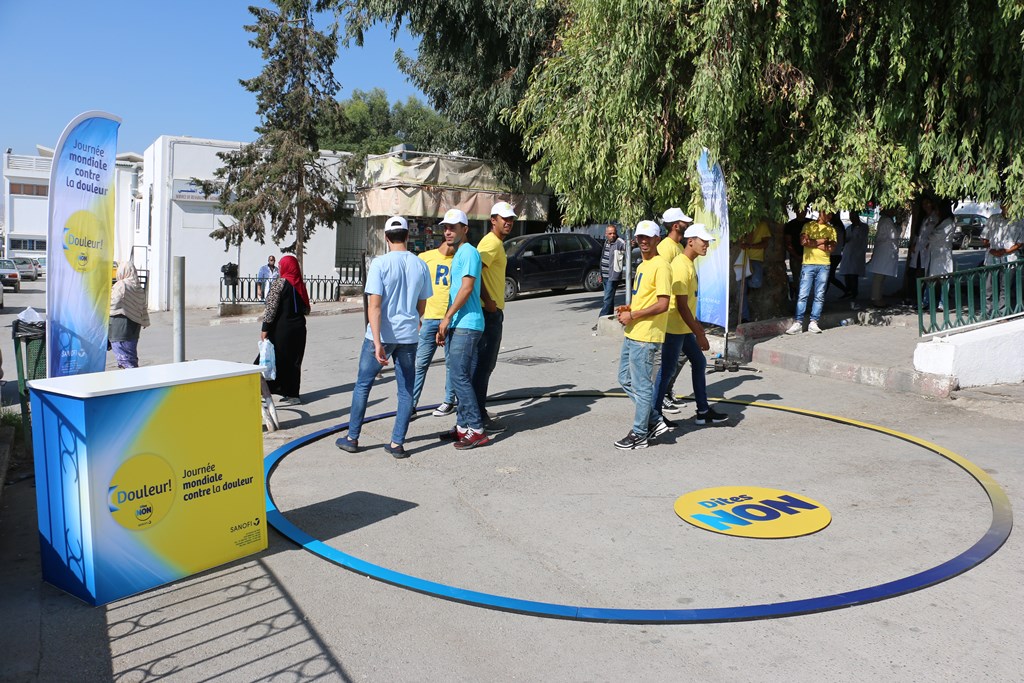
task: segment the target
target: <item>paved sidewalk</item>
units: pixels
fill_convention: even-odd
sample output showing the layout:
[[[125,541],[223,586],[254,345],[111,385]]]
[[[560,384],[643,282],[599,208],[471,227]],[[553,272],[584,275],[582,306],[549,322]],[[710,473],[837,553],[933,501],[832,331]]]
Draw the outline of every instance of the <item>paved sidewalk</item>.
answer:
[[[631,424],[632,406],[624,397],[544,398],[554,392],[617,392],[618,339],[591,333],[601,294],[529,295],[508,305],[504,341],[491,385],[495,410],[510,427],[488,447],[461,454],[435,438],[452,420],[422,417],[412,423],[405,462],[384,453],[391,420],[366,424],[359,454],[340,453],[327,438],[286,457],[270,480],[275,501],[288,519],[332,547],[404,573],[479,591],[567,604],[646,609],[720,607],[795,600],[880,584],[935,566],[964,551],[985,534],[992,512],[983,490],[958,466],[910,443],[836,423],[739,404],[720,404],[731,420],[724,426],[697,428],[688,403],[675,433],[647,450],[622,453],[611,446]],[[774,620],[691,625],[615,625],[544,619],[449,602],[364,578],[319,558],[273,532],[267,552],[104,607],[90,608],[40,581],[33,485],[22,462],[0,500],[0,618],[7,626],[0,679],[13,681],[382,680],[789,680],[793,681],[1016,680],[1024,668],[1021,590],[1019,533],[982,565],[943,583],[899,597],[841,610]],[[969,459],[995,478],[1020,510],[1024,478],[1015,422],[962,409],[965,398],[941,399],[782,369],[755,359],[748,370],[708,375],[711,396],[789,406],[852,418],[927,439]],[[671,510],[675,498],[689,491],[727,484],[769,486],[805,494],[828,505],[834,522],[819,534],[768,542],[710,534],[682,522]],[[311,317],[300,407],[281,408],[282,430],[264,437],[264,451],[346,420],[363,327],[360,313]],[[902,357],[896,330],[849,327],[767,342],[783,353],[834,354],[853,363]],[[252,362],[259,330],[255,322],[212,325],[208,314],[189,312],[186,356]],[[160,313],[143,336],[139,351],[145,364],[171,361],[170,317]],[[394,380],[389,372],[371,393],[368,415],[395,409]],[[439,400],[444,369],[438,356],[427,377],[423,402]],[[1019,407],[1019,388],[991,391],[988,399]],[[689,393],[687,372],[678,385]]]

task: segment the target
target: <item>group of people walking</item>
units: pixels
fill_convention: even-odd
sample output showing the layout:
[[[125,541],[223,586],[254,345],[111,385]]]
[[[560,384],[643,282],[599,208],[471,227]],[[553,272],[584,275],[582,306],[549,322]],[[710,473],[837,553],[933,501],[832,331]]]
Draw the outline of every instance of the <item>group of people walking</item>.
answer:
[[[694,397],[697,407],[695,422],[700,425],[723,422],[729,418],[709,407],[706,388],[706,359],[703,352],[710,348],[703,326],[696,318],[698,284],[695,263],[696,259],[705,255],[714,238],[703,224],[696,223],[679,208],[673,207],[664,212],[662,221],[668,233],[663,237],[659,224],[649,220],[640,221],[634,233],[642,258],[633,278],[630,304],[618,307],[616,317],[625,328],[618,375],[619,383],[634,404],[634,419],[630,431],[614,445],[621,450],[645,449],[653,441],[672,431],[676,426],[664,414],[682,412],[675,400],[674,383],[681,369],[683,356],[690,362]]]
[[[456,415],[454,427],[438,436],[463,451],[488,444],[490,436],[505,430],[504,424],[487,412],[486,405],[490,376],[495,367],[503,331],[506,258],[503,241],[510,234],[517,216],[511,205],[501,201],[492,207],[489,231],[474,248],[468,241],[469,221],[463,210],[449,209],[441,221],[444,233],[444,244],[417,257],[408,250],[409,229],[406,219],[396,215],[386,220],[384,232],[389,252],[371,262],[365,290],[368,297],[368,322],[361,351],[347,434],[336,440],[336,447],[348,452],[357,453],[370,389],[388,361],[394,361],[398,396],[398,408],[390,441],[384,449],[396,458],[409,457],[404,445],[410,419],[414,417],[428,368],[438,347],[445,347],[446,385],[444,401],[433,411],[434,416]]]

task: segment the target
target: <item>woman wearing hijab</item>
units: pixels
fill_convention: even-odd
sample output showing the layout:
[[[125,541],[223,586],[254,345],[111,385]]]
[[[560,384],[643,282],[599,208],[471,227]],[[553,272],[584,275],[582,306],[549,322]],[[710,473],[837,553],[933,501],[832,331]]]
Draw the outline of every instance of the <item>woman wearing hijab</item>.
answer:
[[[150,326],[145,292],[139,282],[137,272],[132,262],[126,262],[120,265],[111,294],[109,329],[109,340],[119,368],[138,368],[138,342],[142,328]]]
[[[271,391],[283,397],[277,405],[296,405],[301,403],[299,396],[300,392],[301,368],[306,342],[306,316],[310,310],[310,304],[297,259],[291,255],[284,255],[278,262],[279,277],[270,284],[266,296],[265,311],[262,318],[261,339],[268,339],[274,344],[276,360],[276,379],[267,381]]]

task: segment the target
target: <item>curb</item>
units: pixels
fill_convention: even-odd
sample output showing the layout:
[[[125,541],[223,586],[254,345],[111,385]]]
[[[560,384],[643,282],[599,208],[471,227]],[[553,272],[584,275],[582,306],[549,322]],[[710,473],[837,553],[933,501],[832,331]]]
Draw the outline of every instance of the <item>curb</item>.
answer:
[[[229,316],[212,318],[209,322],[209,326],[215,326],[237,324],[247,324],[261,322],[261,315],[250,315],[248,316]],[[310,312],[307,317],[329,316],[362,312],[364,306],[360,305],[343,308],[315,309]]]
[[[956,380],[951,377],[924,373],[897,367],[870,366],[814,355],[807,355],[777,350],[766,350],[760,347],[754,347],[752,361],[791,371],[814,376],[820,376],[896,391],[940,398],[949,398],[951,393],[956,387]]]

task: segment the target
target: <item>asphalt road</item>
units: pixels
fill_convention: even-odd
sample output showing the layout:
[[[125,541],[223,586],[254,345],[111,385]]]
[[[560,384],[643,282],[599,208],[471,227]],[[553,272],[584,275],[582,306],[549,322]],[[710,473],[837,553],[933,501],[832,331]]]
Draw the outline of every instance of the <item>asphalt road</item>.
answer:
[[[435,438],[452,420],[423,417],[410,426],[409,460],[395,461],[381,449],[392,428],[389,419],[365,425],[359,454],[340,453],[327,438],[286,457],[269,481],[275,502],[289,520],[333,548],[406,574],[477,591],[571,605],[642,609],[730,607],[808,599],[900,580],[961,554],[988,531],[993,510],[983,488],[957,464],[902,439],[838,422],[742,404],[719,405],[732,419],[724,426],[696,427],[684,412],[677,433],[645,451],[622,453],[611,446],[631,424],[632,404],[616,396],[543,398],[552,391],[616,392],[617,340],[590,334],[601,293],[532,294],[508,305],[502,353],[491,383],[493,406],[510,428],[487,447],[461,454]],[[273,533],[268,551],[99,609],[86,606],[39,580],[32,479],[20,479],[6,488],[0,511],[0,613],[6,625],[3,680],[625,680],[1021,680],[1024,600],[1019,534],[978,567],[931,587],[869,604],[794,617],[708,624],[606,624],[544,618],[468,606],[355,575]],[[799,408],[858,420],[926,439],[967,458],[995,479],[1019,510],[1024,479],[1018,424],[963,411],[953,403],[776,370],[755,368],[708,377],[710,395]],[[683,522],[672,510],[675,499],[690,491],[729,484],[772,487],[811,497],[830,508],[833,523],[817,534],[784,540],[744,539],[709,533]],[[284,430],[265,437],[265,453],[302,435],[346,421],[362,328],[361,315],[310,317],[302,405],[281,410]],[[186,355],[249,362],[256,353],[256,324],[209,325],[209,312],[191,312]],[[139,351],[145,363],[168,361],[171,354],[170,317],[160,313],[143,336]],[[371,394],[368,415],[395,408],[394,381],[388,372]],[[444,374],[438,364],[429,373],[423,401],[439,401]]]

